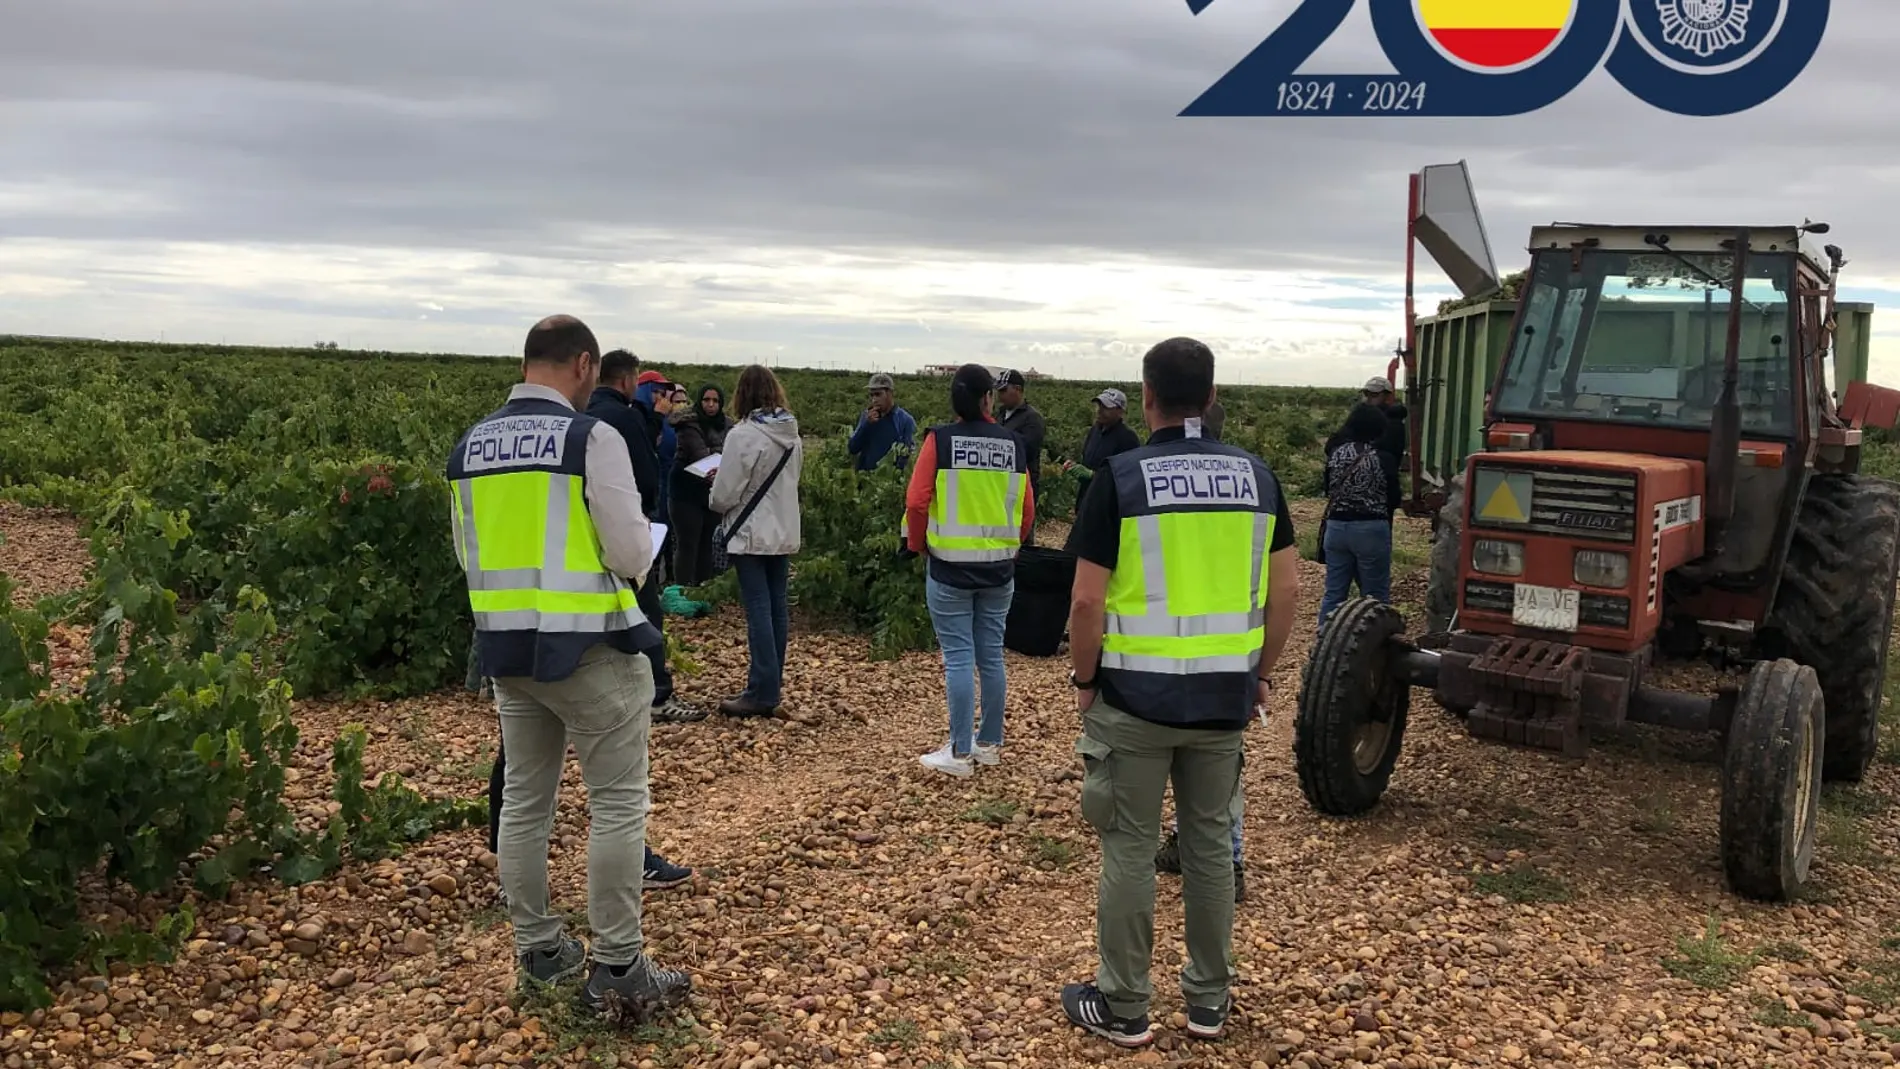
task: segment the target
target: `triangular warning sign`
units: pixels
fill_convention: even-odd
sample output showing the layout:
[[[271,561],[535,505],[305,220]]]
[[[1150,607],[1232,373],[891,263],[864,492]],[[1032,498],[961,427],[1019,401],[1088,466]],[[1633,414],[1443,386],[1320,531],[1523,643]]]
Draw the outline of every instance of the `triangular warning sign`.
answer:
[[[1500,478],[1495,488],[1481,509],[1479,515],[1484,518],[1517,523],[1529,523],[1529,517],[1511,489],[1508,478]]]

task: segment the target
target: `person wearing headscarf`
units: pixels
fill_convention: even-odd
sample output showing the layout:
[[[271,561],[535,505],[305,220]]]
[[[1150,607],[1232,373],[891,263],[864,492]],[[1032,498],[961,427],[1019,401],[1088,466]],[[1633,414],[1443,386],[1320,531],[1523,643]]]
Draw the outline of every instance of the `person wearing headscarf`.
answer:
[[[708,457],[721,454],[731,422],[725,411],[726,401],[724,390],[709,382],[699,388],[695,401],[674,411],[669,418],[676,436],[677,450],[670,478],[670,491],[677,549],[676,578],[682,586],[696,586],[712,578],[712,541],[718,519],[709,506],[710,487],[716,467],[702,475],[686,470]]]

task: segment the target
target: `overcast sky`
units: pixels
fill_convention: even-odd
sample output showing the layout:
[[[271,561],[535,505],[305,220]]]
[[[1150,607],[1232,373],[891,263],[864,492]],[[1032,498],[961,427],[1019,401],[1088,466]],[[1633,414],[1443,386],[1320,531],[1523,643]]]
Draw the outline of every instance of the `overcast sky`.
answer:
[[[1876,0],[1837,0],[1824,47],[1800,82],[1759,109],[1724,119],[1682,119],[1642,105],[1602,72],[1546,111],[1509,119],[1183,119],[1176,114],[1280,23],[1292,0],[1222,0],[1194,18],[1182,0],[700,0],[668,4],[618,0],[65,0],[10,6],[0,45],[0,331],[512,354],[535,317],[570,311],[645,358],[895,369],[972,359],[1093,377],[1128,376],[1153,340],[1188,332],[1216,344],[1224,381],[1348,384],[1382,370],[1400,333],[1405,174],[1424,164],[1469,159],[1501,269],[1520,267],[1527,227],[1552,220],[1777,224],[1825,218],[1850,257],[1848,297],[1877,301],[1876,374],[1900,384],[1900,10]],[[1363,12],[1306,70],[1384,71]],[[1451,289],[1426,259],[1421,272],[1433,300]]]

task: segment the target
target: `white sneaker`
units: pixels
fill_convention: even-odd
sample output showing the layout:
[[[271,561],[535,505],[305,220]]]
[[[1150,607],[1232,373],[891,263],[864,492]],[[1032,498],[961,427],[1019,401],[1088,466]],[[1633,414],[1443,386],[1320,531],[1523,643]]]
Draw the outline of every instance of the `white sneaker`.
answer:
[[[921,756],[918,760],[926,767],[943,773],[961,778],[971,777],[974,771],[974,761],[969,757],[955,757],[951,744],[946,742],[941,748]]]
[[[986,766],[995,766],[1001,763],[1001,744],[976,743],[972,756],[976,763]]]

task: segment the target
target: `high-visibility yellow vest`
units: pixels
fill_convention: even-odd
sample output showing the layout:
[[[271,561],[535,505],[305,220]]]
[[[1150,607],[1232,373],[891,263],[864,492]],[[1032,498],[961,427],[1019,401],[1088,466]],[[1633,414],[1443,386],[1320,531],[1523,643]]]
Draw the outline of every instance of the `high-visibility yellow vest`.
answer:
[[[582,491],[588,438],[596,419],[548,399],[517,397],[463,435],[448,463],[455,547],[466,576],[477,635],[478,658],[484,675],[554,681],[567,677],[590,647],[605,643],[632,654],[660,639],[641,612],[632,586],[602,563],[599,538]]]
[[[1250,716],[1265,628],[1270,548],[1278,505],[1279,485],[1263,462],[1242,450],[1201,438],[1176,438],[1116,456],[1108,462],[1121,517],[1117,563],[1107,584],[1105,631],[1100,664],[1106,690],[1129,714],[1166,724],[1243,727]]]
[[[1027,481],[1026,451],[1015,435],[990,422],[960,422],[933,429],[937,468],[926,530],[926,549],[932,561],[932,574],[962,587],[1000,586],[1013,576],[1013,563],[1020,550]]]

